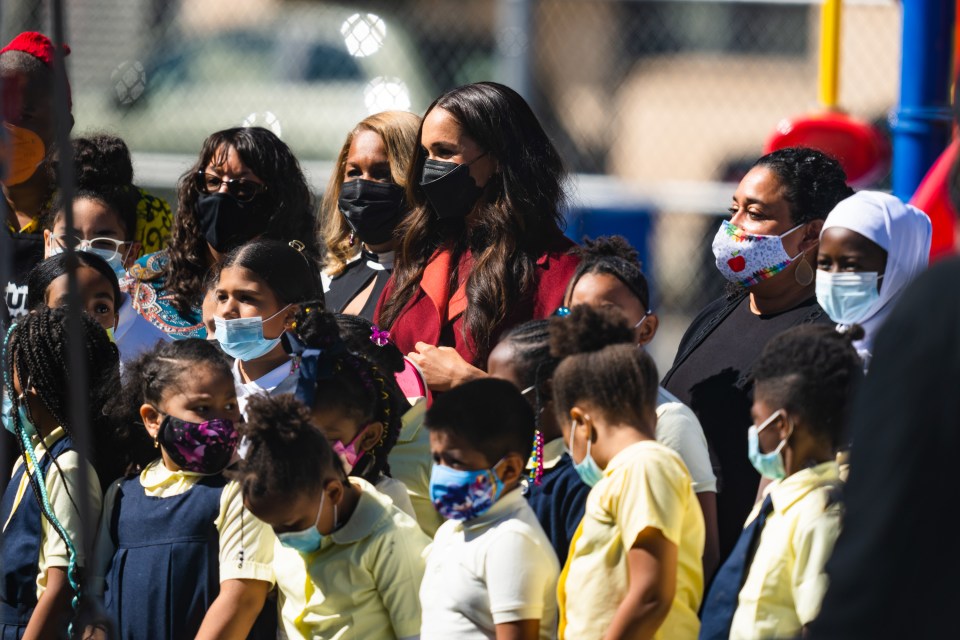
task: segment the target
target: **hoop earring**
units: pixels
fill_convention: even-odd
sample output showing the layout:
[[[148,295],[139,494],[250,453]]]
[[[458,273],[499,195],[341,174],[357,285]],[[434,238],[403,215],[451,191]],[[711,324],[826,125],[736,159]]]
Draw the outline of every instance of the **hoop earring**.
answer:
[[[813,268],[806,259],[806,255],[804,254],[799,265],[798,266],[795,271],[795,279],[798,285],[805,287],[810,285],[815,280],[815,274]]]

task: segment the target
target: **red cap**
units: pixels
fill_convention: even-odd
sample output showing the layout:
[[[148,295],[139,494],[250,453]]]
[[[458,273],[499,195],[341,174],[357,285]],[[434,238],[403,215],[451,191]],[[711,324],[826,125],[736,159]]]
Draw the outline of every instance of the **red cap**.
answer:
[[[46,36],[38,32],[23,32],[18,35],[7,45],[0,52],[0,54],[10,51],[20,51],[31,55],[43,62],[47,66],[53,68],[54,47],[50,39]],[[69,55],[71,51],[69,45],[63,44],[64,56]]]
[[[29,31],[21,33],[12,40],[0,51],[0,55],[9,51],[18,51],[26,53],[36,58],[42,62],[49,68],[53,69],[54,53],[54,45],[48,37],[38,32]],[[72,94],[68,79],[67,84],[67,94],[68,104],[72,110]],[[71,51],[69,46],[64,43],[63,48],[64,56],[69,55]]]

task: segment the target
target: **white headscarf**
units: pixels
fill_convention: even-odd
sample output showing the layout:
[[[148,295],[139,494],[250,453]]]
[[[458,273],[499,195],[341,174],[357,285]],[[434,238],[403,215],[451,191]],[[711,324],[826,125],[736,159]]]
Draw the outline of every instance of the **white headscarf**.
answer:
[[[870,351],[876,334],[904,290],[927,267],[931,243],[932,227],[929,217],[922,211],[889,194],[873,191],[861,191],[839,203],[826,218],[821,235],[829,228],[838,227],[851,230],[872,241],[887,252],[887,260],[878,299],[859,323],[866,332],[865,338],[854,345],[860,351]]]

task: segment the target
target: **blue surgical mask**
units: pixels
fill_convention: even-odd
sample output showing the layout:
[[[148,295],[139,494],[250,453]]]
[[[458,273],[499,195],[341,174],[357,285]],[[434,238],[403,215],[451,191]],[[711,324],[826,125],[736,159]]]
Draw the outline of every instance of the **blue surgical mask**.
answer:
[[[787,442],[787,438],[783,439],[773,451],[766,453],[761,452],[759,446],[759,433],[783,414],[782,409],[775,412],[760,425],[753,425],[748,428],[748,457],[755,470],[766,478],[773,480],[779,480],[786,477],[786,471],[783,458],[781,453]]]
[[[115,251],[104,249],[99,249],[81,244],[76,250],[85,251],[97,255],[105,260],[115,273],[118,279],[123,279],[126,275],[126,270],[119,253]],[[66,250],[56,242],[52,242],[49,251],[51,257],[62,253]]]
[[[431,499],[438,513],[444,518],[465,521],[478,517],[490,509],[502,493],[503,483],[495,471],[496,465],[492,468],[478,471],[458,470],[445,466],[434,464],[432,469],[429,488]]]
[[[269,340],[263,336],[263,324],[286,310],[289,304],[265,320],[258,316],[246,318],[226,319],[218,317],[214,317],[216,329],[216,338],[222,350],[231,357],[245,362],[253,360],[267,354],[281,342],[280,336]]]
[[[843,272],[835,273],[819,270],[816,274],[816,294],[819,304],[833,321],[839,324],[850,325],[865,320],[872,308],[879,299],[878,281],[883,277],[876,272]]]
[[[308,554],[314,552],[319,549],[325,536],[319,532],[318,527],[326,495],[326,491],[321,491],[321,499],[315,522],[312,526],[302,531],[278,533],[277,537],[281,545],[294,550],[302,554]],[[336,526],[337,516],[337,506],[334,504],[334,526]]]
[[[587,444],[587,450],[585,456],[582,461],[578,463],[574,462],[574,468],[581,480],[587,485],[591,487],[595,486],[603,477],[603,471],[591,456],[591,447],[592,441],[588,437]],[[571,426],[570,442],[568,452],[572,459],[576,428],[575,421]]]
[[[7,393],[3,393],[2,408],[0,415],[5,429],[15,436],[17,436],[15,421],[13,413],[13,403]],[[29,438],[36,434],[36,430],[29,418],[27,413],[25,400],[18,403],[18,413],[21,425]]]

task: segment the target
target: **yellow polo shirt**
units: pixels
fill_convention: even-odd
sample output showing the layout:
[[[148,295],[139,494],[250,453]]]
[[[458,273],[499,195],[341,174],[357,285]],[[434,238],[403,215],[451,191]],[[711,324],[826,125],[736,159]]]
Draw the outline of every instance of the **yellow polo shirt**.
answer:
[[[331,534],[325,536],[319,549],[311,554],[302,554],[276,543],[274,560],[279,596],[281,626],[288,639],[303,638],[362,638],[366,640],[389,640],[417,636],[420,630],[421,612],[418,595],[425,564],[423,553],[430,541],[414,521],[368,483],[352,476],[349,481],[362,491],[357,506],[347,522]]]
[[[57,465],[51,464],[45,475],[45,483],[49,501],[55,515],[70,536],[77,552],[77,564],[82,567],[86,565],[85,552],[87,545],[82,541],[83,525],[78,509],[82,491],[79,485],[79,472],[81,463],[86,466],[87,480],[85,493],[92,519],[99,519],[101,511],[101,495],[98,477],[92,465],[82,459],[76,451],[66,451],[56,459]],[[67,546],[47,519],[41,515],[41,540],[36,583],[38,601],[46,589],[48,568],[55,567],[66,569],[69,564],[69,554]],[[38,462],[42,462],[48,448],[67,435],[62,427],[58,427],[42,440],[36,435],[30,436]],[[23,499],[36,500],[26,472],[19,483],[11,512],[11,519]],[[25,462],[21,455],[13,469],[13,475]],[[28,461],[27,471],[33,470]],[[2,525],[5,530],[10,519]]]
[[[691,476],[677,453],[654,441],[643,441],[626,447],[610,460],[601,479],[588,494],[584,517],[572,541],[569,555],[558,585],[560,616],[559,637],[574,640],[597,640],[602,638],[627,592],[629,583],[627,555],[641,532],[649,527],[657,529],[678,548],[676,591],[670,611],[653,638],[675,640],[696,639],[700,624],[697,615],[703,592],[702,558],[705,536],[703,515],[693,490]]]
[[[418,523],[423,531],[432,538],[444,520],[434,507],[430,498],[429,486],[432,463],[428,430],[423,426],[427,405],[425,398],[419,398],[402,417],[402,428],[397,442],[389,454],[388,459],[391,477],[403,483],[409,496]]]
[[[836,461],[830,461],[800,471],[769,486],[773,509],[766,521],[744,585],[739,595],[738,607],[732,620],[730,639],[750,639],[799,637],[803,626],[817,617],[828,583],[824,566],[831,554],[840,530],[841,505],[831,498],[832,491],[840,485],[839,467]],[[760,506],[756,505],[746,522],[753,521]]]

